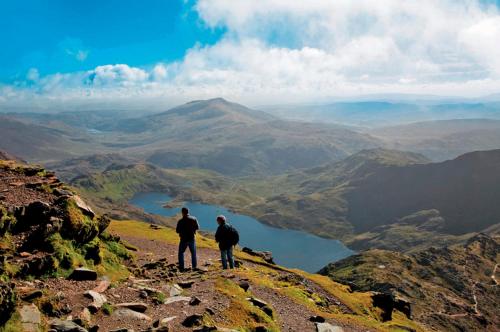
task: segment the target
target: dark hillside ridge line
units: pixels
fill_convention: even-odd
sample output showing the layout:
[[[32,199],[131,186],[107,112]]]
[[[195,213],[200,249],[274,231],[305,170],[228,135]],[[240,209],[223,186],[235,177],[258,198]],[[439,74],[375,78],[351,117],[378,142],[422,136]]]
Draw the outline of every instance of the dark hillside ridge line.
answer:
[[[479,231],[500,221],[500,206],[496,203],[500,193],[500,149],[498,150],[472,152],[442,163],[418,164],[399,167],[391,166],[379,169],[372,175],[350,184],[356,188],[345,195],[350,203],[348,218],[354,225],[358,233],[421,210],[437,209],[446,221],[441,231],[452,234],[461,234],[470,232]]]

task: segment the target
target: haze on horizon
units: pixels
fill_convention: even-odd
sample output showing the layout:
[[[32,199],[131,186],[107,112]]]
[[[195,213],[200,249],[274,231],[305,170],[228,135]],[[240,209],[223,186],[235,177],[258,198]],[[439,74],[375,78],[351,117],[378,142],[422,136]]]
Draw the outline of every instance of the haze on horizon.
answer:
[[[390,0],[374,1],[323,1],[293,2],[281,0],[254,1],[234,0],[203,0],[149,1],[146,5],[131,1],[21,1],[0,3],[0,41],[4,46],[0,56],[0,111],[43,109],[128,108],[162,109],[195,99],[221,97],[252,106],[269,104],[314,103],[342,99],[358,99],[364,96],[379,97],[412,95],[457,98],[481,98],[492,95],[496,101],[500,92],[500,17],[499,2],[490,0],[424,0],[419,2]]]

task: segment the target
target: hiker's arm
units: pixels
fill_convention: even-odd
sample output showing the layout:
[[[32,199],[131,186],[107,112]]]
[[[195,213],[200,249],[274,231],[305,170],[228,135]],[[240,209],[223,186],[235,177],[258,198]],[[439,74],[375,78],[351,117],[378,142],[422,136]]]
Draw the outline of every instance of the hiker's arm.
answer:
[[[217,230],[215,234],[215,238],[216,242],[220,242],[220,236],[221,230],[220,232],[220,228],[221,227],[217,228]]]
[[[194,227],[195,231],[198,230],[199,230],[199,224],[197,219],[195,219]]]
[[[176,226],[176,233],[178,233],[179,235],[180,231],[180,220],[179,220]]]

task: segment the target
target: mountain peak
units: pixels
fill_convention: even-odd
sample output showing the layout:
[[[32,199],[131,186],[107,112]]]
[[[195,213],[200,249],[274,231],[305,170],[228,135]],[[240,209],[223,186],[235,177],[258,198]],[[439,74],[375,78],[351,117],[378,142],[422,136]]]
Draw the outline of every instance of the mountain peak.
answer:
[[[273,116],[258,110],[254,110],[240,104],[228,101],[223,98],[214,98],[212,99],[191,101],[187,103],[173,108],[165,112],[152,116],[156,118],[160,117],[180,117],[187,121],[193,122],[198,121],[206,121],[215,120],[217,121],[223,119],[238,123],[253,123],[274,120]]]

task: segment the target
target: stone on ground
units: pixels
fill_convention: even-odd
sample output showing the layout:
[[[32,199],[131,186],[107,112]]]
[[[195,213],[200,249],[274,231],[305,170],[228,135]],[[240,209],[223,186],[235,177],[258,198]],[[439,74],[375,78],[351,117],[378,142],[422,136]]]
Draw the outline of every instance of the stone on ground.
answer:
[[[128,303],[124,303],[116,304],[115,307],[120,308],[124,308],[132,310],[137,312],[144,313],[147,309],[148,308],[147,304],[140,302],[130,302]]]
[[[80,326],[74,322],[73,321],[56,319],[49,323],[51,329],[52,329],[58,332],[88,332],[88,330]]]
[[[197,297],[193,296],[189,302],[190,305],[193,306],[199,305],[202,301]]]
[[[148,316],[144,314],[127,308],[119,308],[115,310],[114,310],[112,315],[118,318],[131,319],[137,320],[152,321],[151,317]]]
[[[19,311],[22,326],[23,327],[23,331],[28,332],[37,332],[41,323],[41,314],[38,308],[33,304],[29,305],[23,305]]]
[[[169,286],[169,297],[178,296],[182,294],[182,289],[179,285],[175,284]]]
[[[110,281],[106,280],[101,280],[98,285],[93,289],[94,292],[101,293],[105,292],[109,287],[110,285]]]
[[[203,316],[198,314],[194,314],[185,318],[185,319],[182,323],[183,326],[188,327],[194,327],[200,325],[201,325],[203,317]]]
[[[97,280],[97,272],[86,268],[76,268],[67,279],[79,281],[92,280]]]
[[[173,296],[175,297],[170,297],[165,300],[164,303],[165,304],[170,304],[172,303],[184,301],[185,302],[189,302],[191,301],[191,297],[177,296]]]
[[[27,301],[29,302],[42,296],[43,294],[44,293],[40,290],[32,290],[34,291],[30,291],[25,294],[22,295],[22,300]]]
[[[343,328],[339,327],[340,326],[335,326],[329,323],[323,322],[325,323],[316,323],[316,328],[317,332],[343,332]]]
[[[94,301],[88,306],[89,310],[93,313],[95,313],[107,302],[107,298],[104,295],[91,290],[86,292],[85,291],[84,296],[91,299]]]

